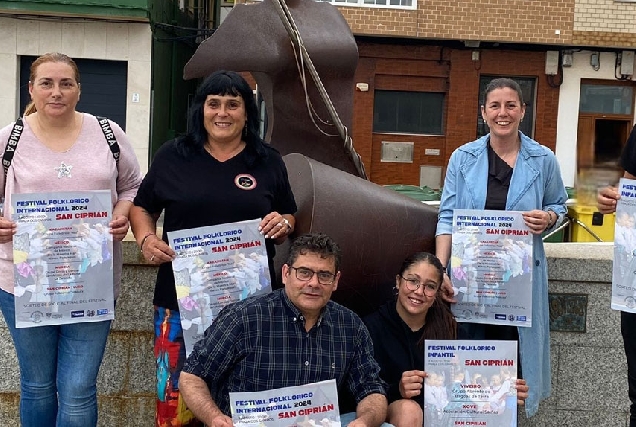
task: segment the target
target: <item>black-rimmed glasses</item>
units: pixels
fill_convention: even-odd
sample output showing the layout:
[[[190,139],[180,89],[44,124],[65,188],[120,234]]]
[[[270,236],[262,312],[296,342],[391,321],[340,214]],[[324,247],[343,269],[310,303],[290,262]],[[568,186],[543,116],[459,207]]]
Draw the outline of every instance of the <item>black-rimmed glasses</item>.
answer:
[[[426,295],[431,296],[435,295],[440,287],[436,283],[432,282],[421,283],[418,279],[407,278],[400,276],[401,279],[405,281],[406,286],[409,291],[415,291],[421,287],[419,286],[423,286],[423,290]]]
[[[315,273],[318,279],[318,282],[323,285],[330,285],[334,283],[336,275],[330,272],[324,271],[319,271],[317,272],[307,268],[303,267],[288,267],[295,271],[295,275],[298,280],[303,281],[308,281],[312,279]]]

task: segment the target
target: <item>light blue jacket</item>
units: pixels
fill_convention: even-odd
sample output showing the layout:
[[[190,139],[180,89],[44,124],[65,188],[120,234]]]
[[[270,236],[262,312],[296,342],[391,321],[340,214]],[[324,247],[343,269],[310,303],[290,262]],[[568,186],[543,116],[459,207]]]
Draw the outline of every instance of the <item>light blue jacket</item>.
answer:
[[[522,373],[530,388],[529,396],[525,403],[527,416],[532,416],[537,412],[540,400],[548,397],[551,393],[549,319],[547,264],[541,235],[534,235],[533,246],[533,258],[534,262],[532,302],[532,328],[518,327]],[[520,131],[521,145],[513,171],[507,198],[506,210],[527,211],[538,209],[554,211],[559,217],[552,228],[561,223],[566,212],[565,204],[567,196],[556,158],[551,150],[524,135]],[[484,209],[486,200],[489,168],[487,144],[489,134],[479,139],[459,147],[451,156],[447,170],[440,205],[436,235],[452,234],[453,209]]]

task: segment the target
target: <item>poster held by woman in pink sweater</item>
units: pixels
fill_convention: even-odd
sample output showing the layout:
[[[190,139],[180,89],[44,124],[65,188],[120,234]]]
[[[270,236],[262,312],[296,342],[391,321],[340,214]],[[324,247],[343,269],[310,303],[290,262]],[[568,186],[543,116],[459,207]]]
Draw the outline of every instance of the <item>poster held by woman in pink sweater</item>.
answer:
[[[96,322],[114,319],[114,302],[113,287],[99,285],[113,281],[113,239],[108,225],[112,218],[112,206],[109,190],[95,191],[14,194],[12,198],[11,216],[18,226],[13,241],[15,312],[16,328],[23,328],[84,322]]]

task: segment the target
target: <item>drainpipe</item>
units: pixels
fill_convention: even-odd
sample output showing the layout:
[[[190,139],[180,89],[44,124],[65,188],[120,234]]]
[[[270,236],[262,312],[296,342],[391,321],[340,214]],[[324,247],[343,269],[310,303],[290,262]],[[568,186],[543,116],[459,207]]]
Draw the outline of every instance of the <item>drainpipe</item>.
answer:
[[[220,25],[221,5],[221,0],[213,0],[214,2],[214,16],[213,29],[217,29]]]
[[[179,69],[177,71],[176,45],[177,41],[173,40],[171,43],[171,65],[170,88],[169,106],[170,122],[170,126],[168,138],[171,139],[176,136],[176,130],[174,101],[175,95],[175,81],[177,77]]]

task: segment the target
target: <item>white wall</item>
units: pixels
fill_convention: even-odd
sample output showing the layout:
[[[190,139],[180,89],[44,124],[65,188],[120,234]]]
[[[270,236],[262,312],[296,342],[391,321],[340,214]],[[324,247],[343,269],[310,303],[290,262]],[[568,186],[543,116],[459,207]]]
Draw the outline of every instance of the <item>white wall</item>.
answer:
[[[6,18],[0,18],[0,106],[0,128],[14,121],[19,114],[19,55],[37,56],[48,52],[57,51],[75,58],[128,61],[126,132],[133,146],[143,173],[147,171],[148,165],[150,134],[151,82],[151,46],[152,36],[149,24],[137,23],[114,23],[89,21],[68,23],[49,21],[25,20]],[[133,93],[139,94],[139,102],[132,103]]]
[[[571,187],[575,184],[577,169],[576,159],[577,147],[577,136],[581,79],[593,79],[616,80],[614,75],[615,69],[615,52],[602,52],[600,56],[600,67],[598,71],[594,70],[590,64],[591,51],[574,52],[572,67],[563,68],[563,83],[560,88],[557,128],[556,153],[561,169],[564,184]]]

